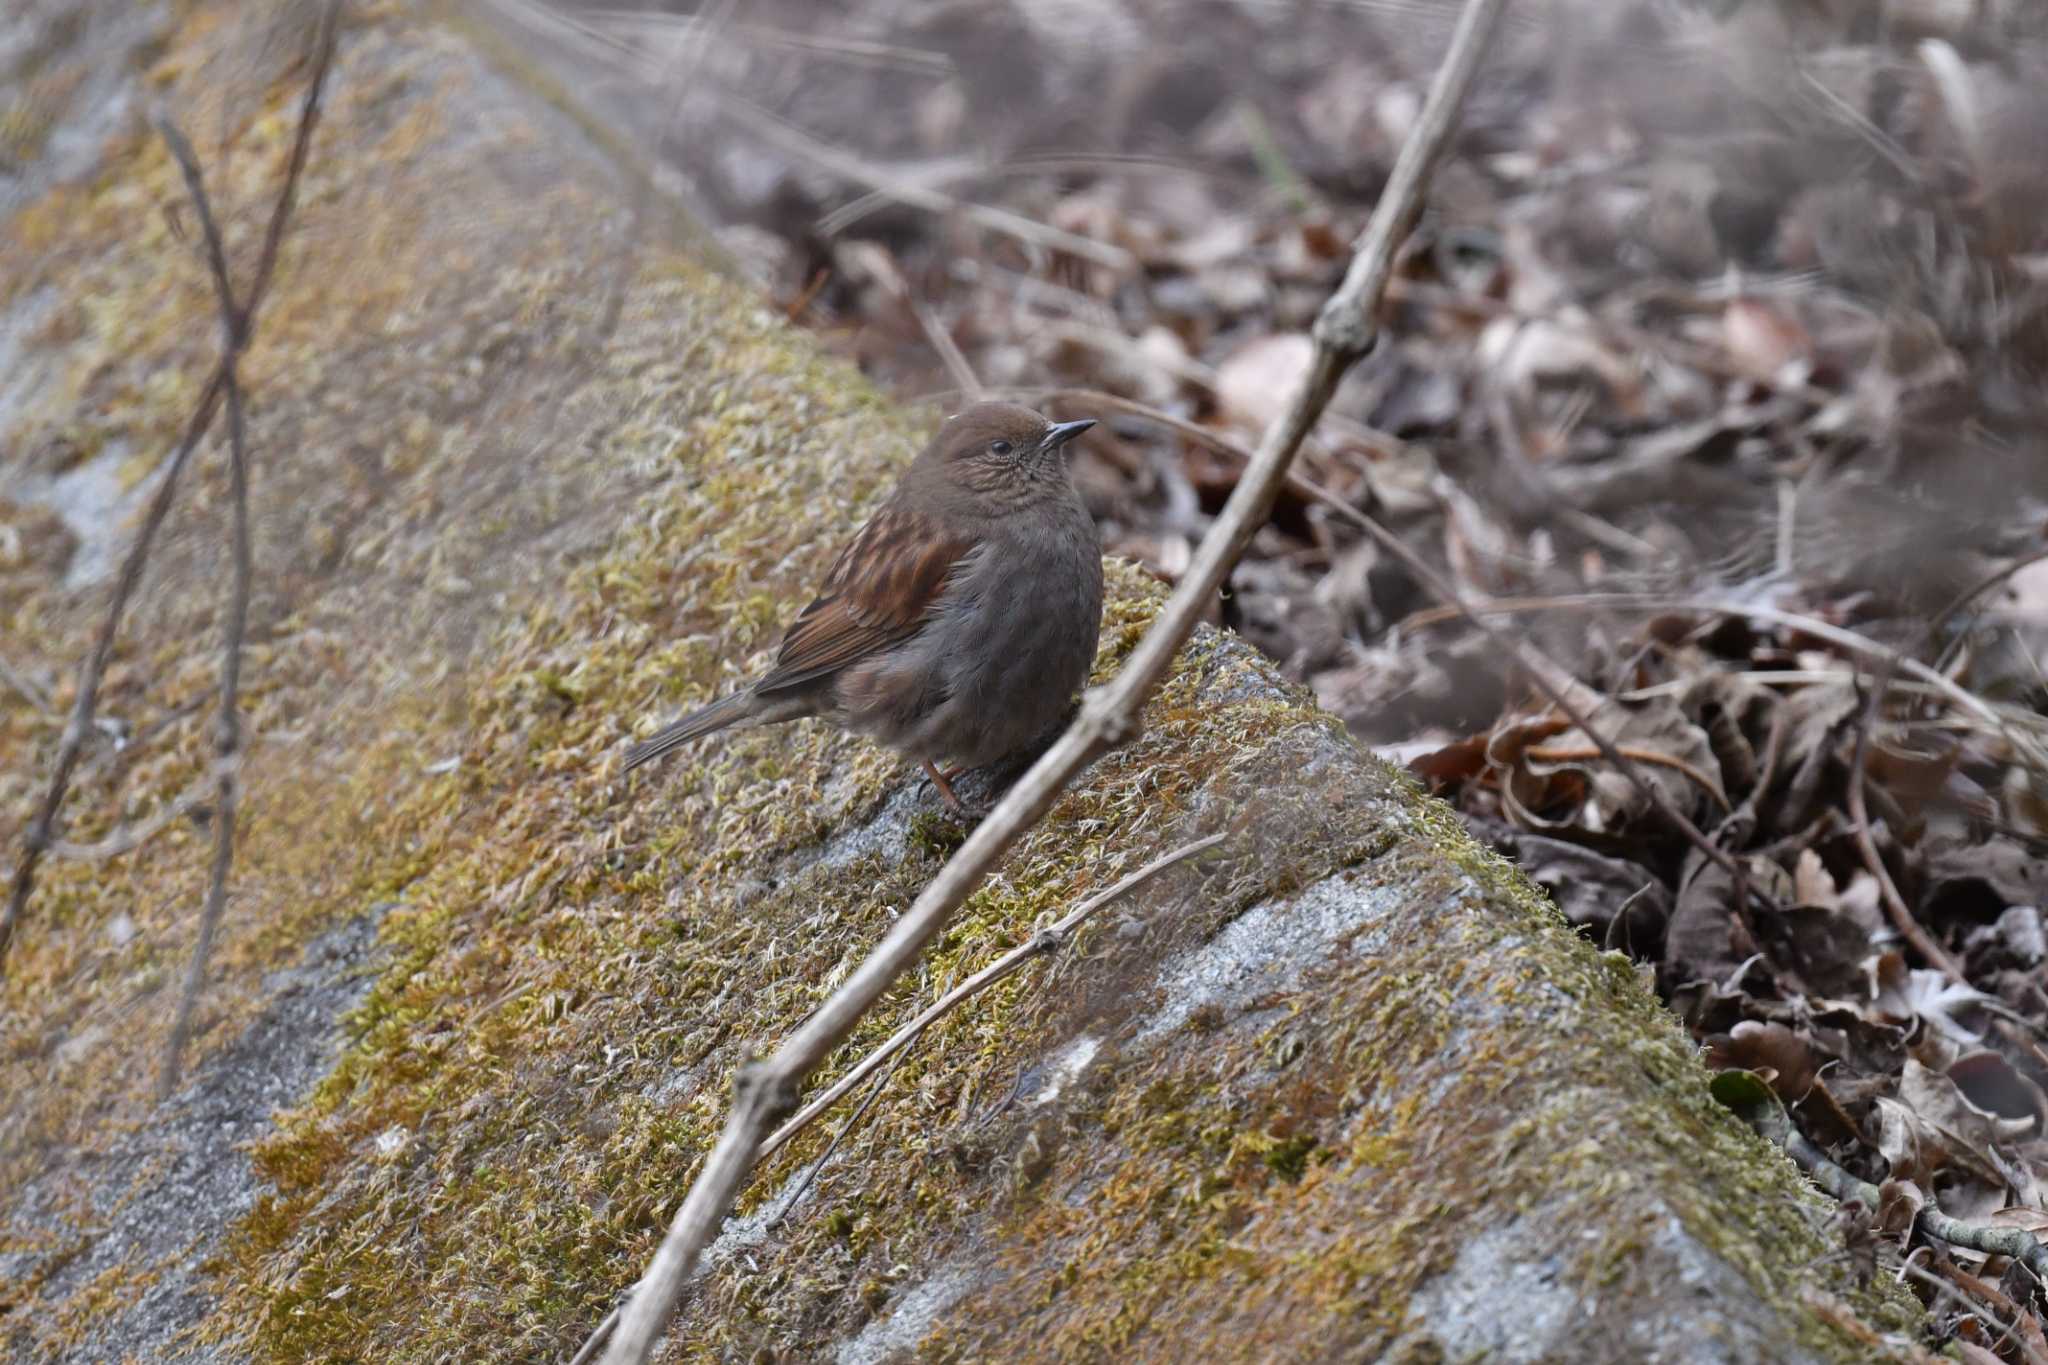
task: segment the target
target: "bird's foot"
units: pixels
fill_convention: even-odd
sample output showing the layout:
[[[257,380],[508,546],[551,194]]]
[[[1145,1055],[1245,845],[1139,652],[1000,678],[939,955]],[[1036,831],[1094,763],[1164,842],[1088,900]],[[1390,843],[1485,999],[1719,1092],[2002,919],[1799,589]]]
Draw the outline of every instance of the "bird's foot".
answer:
[[[935,763],[928,761],[921,765],[925,774],[932,782],[945,804],[950,814],[970,822],[979,822],[993,809],[995,799],[993,794],[978,798],[970,796],[963,799],[954,789],[953,783],[972,769],[964,765],[957,765],[943,769],[938,768]]]
[[[922,763],[923,771],[930,779],[948,808],[955,814],[964,815],[966,810],[952,789],[951,780],[960,775],[962,769],[958,768],[942,771],[929,759]]]

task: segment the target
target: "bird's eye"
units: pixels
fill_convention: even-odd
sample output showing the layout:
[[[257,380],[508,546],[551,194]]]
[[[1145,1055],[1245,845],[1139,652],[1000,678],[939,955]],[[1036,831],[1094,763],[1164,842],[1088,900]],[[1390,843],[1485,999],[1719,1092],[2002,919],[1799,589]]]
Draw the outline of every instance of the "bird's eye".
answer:
[[[991,444],[990,449],[991,453],[997,456],[1006,456],[1011,453],[1014,447],[1010,441],[1004,440],[997,440]]]

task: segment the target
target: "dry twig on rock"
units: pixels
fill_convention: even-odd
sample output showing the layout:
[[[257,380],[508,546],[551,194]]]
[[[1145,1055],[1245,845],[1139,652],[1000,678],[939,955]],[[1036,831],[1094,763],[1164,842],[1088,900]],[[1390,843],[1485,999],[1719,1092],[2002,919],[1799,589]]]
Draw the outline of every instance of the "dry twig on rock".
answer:
[[[1322,309],[1313,330],[1313,360],[1167,603],[1114,681],[1087,697],[1079,717],[1007,794],[854,973],[768,1060],[743,1067],[726,1127],[706,1160],[650,1265],[632,1292],[604,1358],[608,1365],[641,1365],[652,1354],[706,1243],[729,1209],[771,1125],[794,1104],[797,1085],[824,1061],[1015,843],[1049,810],[1070,782],[1094,760],[1137,735],[1143,704],[1164,678],[1181,646],[1267,515],[1296,452],[1348,368],[1370,350],[1377,336],[1374,317],[1401,244],[1420,209],[1423,192],[1444,149],[1505,0],[1467,0],[1446,56],[1340,287]]]
[[[0,920],[0,968],[33,887],[38,863],[53,844],[56,820],[95,717],[99,689],[123,617],[146,566],[156,536],[173,501],[184,468],[223,405],[229,410],[231,467],[235,489],[235,581],[223,678],[221,756],[229,760],[240,750],[235,688],[248,592],[248,536],[240,393],[235,369],[272,278],[309,150],[334,52],[340,0],[329,0],[318,19],[311,70],[285,177],[270,218],[246,299],[237,302],[227,277],[224,248],[201,187],[189,146],[166,125],[161,125],[199,206],[226,336],[222,354],[167,465],[122,567],[106,615],[81,671],[74,708],[61,737],[52,779],[30,824]],[[216,834],[215,877],[223,887],[231,851],[232,796],[237,764],[227,761],[218,766],[222,803]],[[216,892],[210,889],[202,931],[202,949],[219,914]],[[167,1074],[175,1073],[176,1044],[183,1030],[174,1028],[174,1048],[167,1056]],[[195,973],[203,976],[203,958],[195,959]]]

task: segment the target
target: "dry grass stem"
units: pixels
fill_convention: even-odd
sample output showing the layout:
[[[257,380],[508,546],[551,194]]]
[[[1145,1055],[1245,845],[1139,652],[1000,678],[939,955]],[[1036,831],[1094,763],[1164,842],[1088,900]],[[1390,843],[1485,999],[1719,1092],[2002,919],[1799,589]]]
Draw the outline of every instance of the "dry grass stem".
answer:
[[[1088,900],[1058,922],[1042,930],[954,988],[905,1025],[762,1142],[760,1155],[763,1159],[779,1150],[883,1063],[912,1045],[934,1022],[1037,957],[1056,951],[1095,913],[1163,871],[1222,842],[1227,835],[1219,833],[1184,845],[1150,862]]]
[[[1063,251],[1121,272],[1135,269],[1136,261],[1126,249],[1059,229],[1008,211],[964,201],[877,165],[821,139],[767,109],[733,94],[721,97],[720,108],[761,139],[848,182],[858,184],[908,206],[939,214],[957,214],[978,226],[1042,249]]]

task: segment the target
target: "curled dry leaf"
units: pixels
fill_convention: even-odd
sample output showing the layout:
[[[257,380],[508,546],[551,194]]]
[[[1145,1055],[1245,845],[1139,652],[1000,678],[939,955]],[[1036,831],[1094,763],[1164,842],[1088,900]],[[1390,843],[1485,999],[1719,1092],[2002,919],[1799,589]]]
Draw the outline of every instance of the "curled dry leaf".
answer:
[[[1878,1226],[1889,1235],[1902,1238],[1910,1233],[1927,1200],[1919,1185],[1911,1180],[1894,1178],[1884,1181],[1879,1187],[1880,1203],[1876,1212]]]
[[[1666,981],[1674,985],[1701,980],[1724,982],[1758,951],[1734,913],[1734,889],[1729,872],[1694,849],[1688,858],[1666,937],[1666,949],[1662,968]],[[1743,855],[1739,859],[1753,897],[1783,901],[1790,892],[1785,874],[1774,861],[1755,855]]]
[[[1708,1038],[1708,1065],[1715,1069],[1737,1068],[1754,1072],[1764,1079],[1781,1101],[1791,1106],[1806,1098],[1818,1074],[1818,1062],[1807,1040],[1786,1025],[1776,1022],[1743,1020],[1725,1034]]]
[[[1900,1079],[1898,1097],[1876,1100],[1877,1146],[1889,1163],[1892,1177],[1913,1179],[1934,1189],[1937,1176],[1944,1178],[1942,1208],[1958,1217],[1981,1216],[2003,1205],[2015,1174],[2011,1162],[1995,1150],[1998,1145],[2023,1135],[2033,1127],[2032,1120],[2008,1120],[1972,1104],[1952,1079],[1908,1057]]]
[[[1963,1022],[1990,999],[1983,993],[1931,969],[1908,969],[1900,952],[1887,950],[1864,964],[1870,1002],[1876,1021],[1902,1026],[1917,1020],[1953,1044],[1970,1045],[1981,1043],[1982,1033]]]
[[[1521,745],[1512,783],[1516,806],[1545,827],[1573,826],[1592,834],[1609,834],[1639,826],[1655,813],[1650,800],[1625,773],[1617,770],[1585,732],[1570,726],[1539,742]],[[1632,763],[1639,778],[1658,787],[1673,807],[1696,818],[1705,813],[1725,814],[1730,809],[1718,762],[1705,731],[1691,721],[1673,699],[1663,697],[1626,704],[1608,697],[1587,718]]]
[[[1963,1054],[1948,1067],[1947,1075],[1967,1100],[1979,1110],[1996,1115],[2005,1122],[2022,1124],[2021,1132],[2036,1122],[2045,1107],[2041,1089],[1999,1053],[1987,1049]]]

